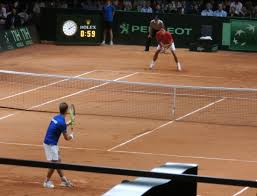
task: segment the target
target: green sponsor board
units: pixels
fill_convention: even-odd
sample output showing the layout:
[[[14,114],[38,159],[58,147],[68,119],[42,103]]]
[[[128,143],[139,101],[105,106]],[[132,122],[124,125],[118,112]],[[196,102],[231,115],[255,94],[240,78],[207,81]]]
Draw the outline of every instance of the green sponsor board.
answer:
[[[252,51],[257,51],[257,21],[255,20],[231,20],[231,31],[230,44],[229,49],[233,50]]]
[[[32,38],[28,29],[29,28],[24,27],[22,28],[10,30],[0,32],[0,51],[10,50],[27,46],[33,44],[32,39]]]

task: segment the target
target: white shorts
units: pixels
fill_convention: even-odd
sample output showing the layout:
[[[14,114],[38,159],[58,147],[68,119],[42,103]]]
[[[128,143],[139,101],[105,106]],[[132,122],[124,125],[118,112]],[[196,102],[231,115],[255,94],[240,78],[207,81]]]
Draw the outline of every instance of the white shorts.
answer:
[[[157,50],[167,49],[171,49],[169,50],[175,51],[176,50],[174,42],[173,42],[170,47],[164,47],[166,46],[162,47],[159,45],[157,46]]]
[[[48,161],[58,161],[60,157],[59,154],[59,147],[56,145],[48,145],[44,143],[44,145],[43,143],[44,147],[46,158]]]

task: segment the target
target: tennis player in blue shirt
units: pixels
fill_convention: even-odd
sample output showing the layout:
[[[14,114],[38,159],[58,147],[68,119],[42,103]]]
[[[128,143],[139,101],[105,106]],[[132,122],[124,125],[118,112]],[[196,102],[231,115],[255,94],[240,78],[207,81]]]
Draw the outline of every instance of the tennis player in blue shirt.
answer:
[[[71,125],[71,121],[70,121],[66,123],[65,117],[68,111],[68,105],[65,103],[60,103],[59,108],[60,114],[55,116],[52,118],[46,133],[44,141],[44,147],[46,158],[48,161],[55,162],[61,162],[61,158],[59,152],[58,142],[61,135],[63,135],[65,140],[69,141],[73,139],[74,138],[74,134],[73,133],[69,134],[67,131],[67,126]],[[44,188],[54,188],[54,184],[50,180],[53,174],[55,169],[49,169],[47,175],[46,179],[43,184]],[[59,169],[57,169],[57,171],[61,179],[61,186],[69,187],[73,186],[71,182],[65,177],[63,171]]]
[[[104,23],[104,29],[103,40],[102,44],[104,45],[106,42],[106,35],[108,31],[110,35],[110,45],[113,45],[113,35],[112,28],[113,20],[115,12],[115,8],[112,5],[110,0],[107,0],[105,5],[103,7]]]

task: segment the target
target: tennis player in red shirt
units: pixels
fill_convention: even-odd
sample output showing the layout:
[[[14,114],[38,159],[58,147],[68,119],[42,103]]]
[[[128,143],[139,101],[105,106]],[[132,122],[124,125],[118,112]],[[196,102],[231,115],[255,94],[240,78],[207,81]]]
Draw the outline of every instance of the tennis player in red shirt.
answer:
[[[169,49],[170,49],[176,63],[178,72],[179,71],[182,71],[182,69],[175,52],[175,46],[173,38],[171,34],[172,33],[167,32],[163,27],[161,30],[157,32],[156,37],[158,44],[157,49],[153,57],[153,59],[149,67],[149,69],[153,69],[153,67],[154,67],[159,54],[162,50]]]

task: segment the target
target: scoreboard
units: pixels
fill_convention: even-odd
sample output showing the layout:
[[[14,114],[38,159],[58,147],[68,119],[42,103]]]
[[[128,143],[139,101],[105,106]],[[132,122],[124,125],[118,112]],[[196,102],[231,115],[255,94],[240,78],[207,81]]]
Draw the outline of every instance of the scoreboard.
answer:
[[[100,13],[86,13],[84,14],[66,14],[68,15],[63,14],[57,15],[57,20],[56,39],[57,43],[62,44],[69,44],[90,45],[97,45],[101,43],[103,29],[103,21],[102,14]]]

